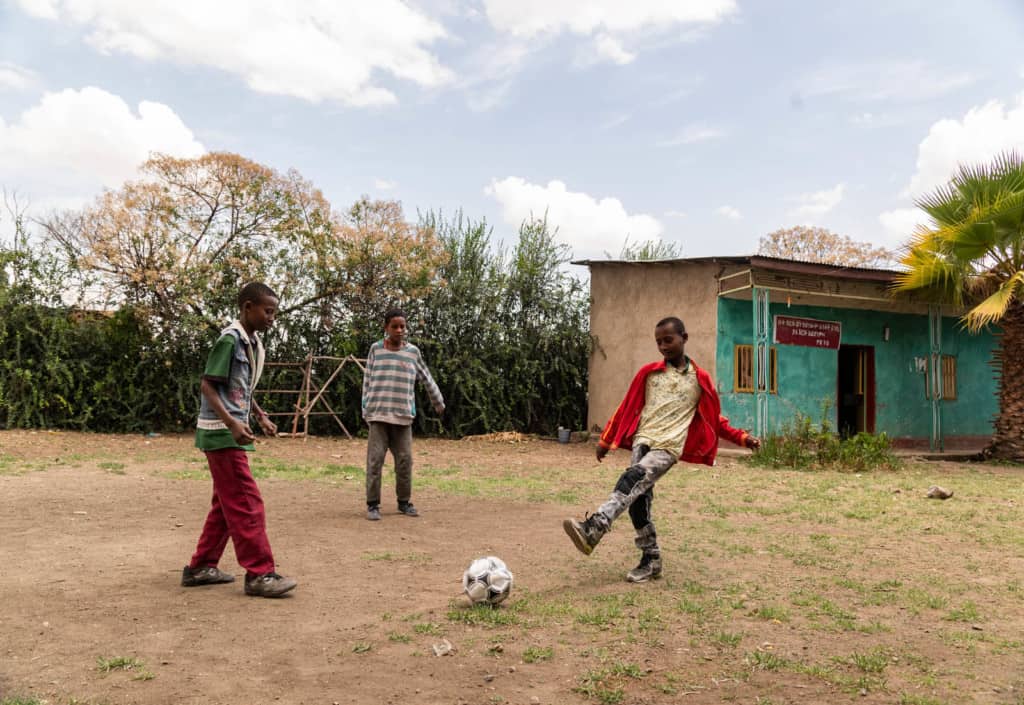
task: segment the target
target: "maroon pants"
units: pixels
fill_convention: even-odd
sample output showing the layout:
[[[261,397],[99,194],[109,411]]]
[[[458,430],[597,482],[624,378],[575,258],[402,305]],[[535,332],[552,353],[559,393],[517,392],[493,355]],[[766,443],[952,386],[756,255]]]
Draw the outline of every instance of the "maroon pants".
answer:
[[[245,450],[231,448],[206,452],[213,483],[212,504],[189,567],[217,566],[230,536],[233,542],[238,564],[247,570],[247,575],[260,575],[274,571],[275,564],[266,531],[264,504],[258,487],[251,473]]]

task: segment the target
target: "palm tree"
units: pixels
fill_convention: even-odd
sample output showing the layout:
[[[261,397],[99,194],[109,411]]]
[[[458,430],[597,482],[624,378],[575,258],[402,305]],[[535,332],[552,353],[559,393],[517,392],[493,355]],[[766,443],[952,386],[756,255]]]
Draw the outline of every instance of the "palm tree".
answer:
[[[1003,154],[987,165],[961,166],[948,184],[919,199],[916,204],[932,218],[932,227],[919,227],[901,261],[908,269],[893,282],[895,291],[914,291],[934,295],[935,300],[967,309],[961,321],[970,332],[977,332],[992,325],[999,325],[998,346],[992,362],[999,376],[999,409],[987,455],[1024,463],[1024,158],[1016,152]]]

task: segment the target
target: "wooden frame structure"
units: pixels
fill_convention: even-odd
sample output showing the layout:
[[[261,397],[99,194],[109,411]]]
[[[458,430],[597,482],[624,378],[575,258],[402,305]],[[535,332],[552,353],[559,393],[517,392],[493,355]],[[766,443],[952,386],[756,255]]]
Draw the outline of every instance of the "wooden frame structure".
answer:
[[[267,416],[291,417],[291,430],[277,433],[281,437],[308,437],[309,416],[327,415],[332,417],[348,438],[353,437],[324,396],[325,392],[347,364],[354,364],[365,373],[365,360],[351,355],[340,357],[308,354],[303,360],[295,362],[266,362],[266,367],[298,368],[302,374],[301,386],[296,389],[256,389],[257,394],[278,394],[297,395],[292,411],[270,412]],[[321,383],[314,371],[314,364],[321,361],[337,363],[325,382]],[[321,404],[326,410],[318,411],[314,409]]]

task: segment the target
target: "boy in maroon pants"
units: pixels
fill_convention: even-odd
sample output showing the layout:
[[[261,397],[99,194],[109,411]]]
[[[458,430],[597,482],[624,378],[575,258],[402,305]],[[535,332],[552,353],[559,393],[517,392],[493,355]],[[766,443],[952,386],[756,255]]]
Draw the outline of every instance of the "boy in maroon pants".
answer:
[[[212,504],[190,564],[183,569],[181,584],[186,587],[233,582],[235,577],[216,568],[229,538],[233,541],[238,563],[246,569],[245,594],[254,596],[279,597],[296,588],[296,581],[276,574],[274,560],[266,532],[264,507],[260,492],[249,468],[246,451],[253,451],[254,436],[249,426],[250,413],[254,413],[262,430],[269,436],[276,435],[276,426],[256,403],[252,396],[264,364],[265,352],[257,333],[267,331],[273,323],[278,304],[277,295],[263,283],[249,283],[239,293],[240,318],[224,330],[211,351],[201,381],[201,401],[195,445],[206,453],[214,488]]]

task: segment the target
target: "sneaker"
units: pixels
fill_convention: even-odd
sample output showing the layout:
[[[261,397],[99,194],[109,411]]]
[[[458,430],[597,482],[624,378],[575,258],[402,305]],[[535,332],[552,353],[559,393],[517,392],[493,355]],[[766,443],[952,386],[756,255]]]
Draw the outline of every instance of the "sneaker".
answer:
[[[377,521],[381,520],[381,514],[378,506],[373,506],[368,508],[367,513],[367,519],[371,521]]]
[[[229,583],[235,580],[234,576],[226,573],[213,566],[206,566],[195,568],[185,566],[182,573],[181,584],[184,587],[192,587],[196,586]]]
[[[578,550],[587,555],[591,554],[605,533],[596,523],[593,516],[589,516],[582,522],[571,519],[563,520],[563,528],[571,539]]]
[[[662,573],[662,562],[660,557],[652,557],[644,554],[638,566],[628,572],[626,576],[627,581],[633,583],[641,583],[650,580],[660,578]]]
[[[245,579],[245,595],[273,598],[280,597],[297,587],[297,582],[293,579],[282,576],[274,572],[255,576]]]
[[[398,508],[399,513],[412,517],[419,517],[419,512],[411,502],[407,503],[399,503]]]

